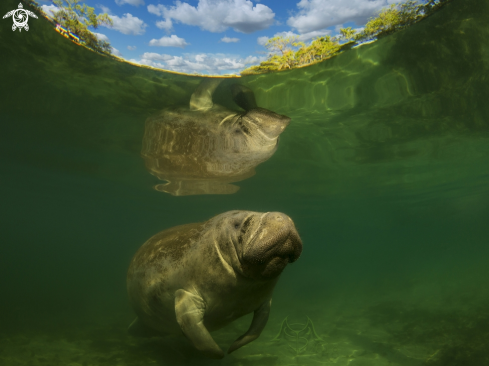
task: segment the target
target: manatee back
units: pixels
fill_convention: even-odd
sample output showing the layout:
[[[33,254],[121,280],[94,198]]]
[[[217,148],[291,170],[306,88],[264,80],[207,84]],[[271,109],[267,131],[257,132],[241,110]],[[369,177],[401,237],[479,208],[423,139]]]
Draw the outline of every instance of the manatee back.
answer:
[[[202,233],[204,223],[192,223],[178,226],[165,230],[155,235],[145,242],[135,254],[131,262],[128,273],[128,281],[137,276],[146,275],[150,272],[155,268],[159,268],[161,273],[166,272],[172,264],[181,260],[198,240]]]
[[[127,289],[130,303],[138,317],[145,325],[160,332],[167,333],[181,332],[175,319],[174,300],[175,291],[186,286],[186,276],[181,274],[190,269],[187,265],[187,259],[193,256],[190,252],[198,246],[203,228],[203,224],[195,223],[174,227],[156,234],[143,244],[134,256],[130,264],[127,276]]]
[[[268,153],[265,157],[248,150],[250,145],[238,143],[241,136],[233,136],[233,129],[220,123],[224,120],[229,121],[237,119],[236,113],[222,106],[214,105],[209,111],[192,111],[186,108],[169,109],[161,111],[147,119],[141,153],[144,159],[146,167],[152,174],[169,183],[156,185],[155,189],[178,196],[201,194],[233,194],[240,188],[229,183],[239,181],[255,175],[254,167],[268,158]]]
[[[219,128],[221,121],[236,113],[216,104],[211,110],[205,111],[192,111],[186,108],[165,109],[149,117],[145,123],[145,132],[143,138],[141,153],[142,157],[155,158],[159,158],[163,156],[178,156],[193,160],[196,158],[203,159],[212,157],[215,153],[215,146],[218,140],[222,139]]]

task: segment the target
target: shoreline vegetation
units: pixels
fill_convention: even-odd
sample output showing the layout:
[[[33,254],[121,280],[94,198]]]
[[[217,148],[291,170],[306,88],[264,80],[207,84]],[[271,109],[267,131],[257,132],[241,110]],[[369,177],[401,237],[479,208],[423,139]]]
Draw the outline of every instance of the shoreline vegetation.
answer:
[[[350,27],[340,29],[340,36],[332,37],[328,35],[316,38],[308,45],[298,41],[299,36],[286,37],[278,36],[269,39],[264,45],[269,51],[268,59],[260,63],[241,71],[240,76],[269,73],[309,66],[335,56],[342,52],[363,44],[372,42],[409,26],[431,15],[451,0],[424,0],[420,3],[415,0],[409,0],[383,8],[377,16],[370,19],[362,30],[358,32]]]
[[[187,74],[194,76],[223,77],[236,77],[276,72],[309,66],[328,59],[354,47],[373,42],[386,36],[408,27],[424,19],[440,9],[451,0],[407,0],[383,8],[376,17],[370,18],[365,27],[358,31],[350,27],[340,29],[340,35],[317,37],[308,45],[298,40],[299,36],[286,37],[278,36],[269,39],[264,45],[269,53],[267,59],[259,64],[248,67],[236,75],[219,75]],[[112,54],[112,48],[109,42],[98,38],[89,28],[97,29],[99,25],[113,26],[113,21],[107,13],[96,15],[93,8],[81,3],[81,0],[52,0],[59,9],[52,18],[46,14],[35,0],[24,0],[42,14],[56,26],[58,24],[79,38],[78,44],[94,51],[134,65],[174,73],[170,70],[158,69],[144,65],[136,64],[120,58]]]
[[[96,52],[112,56],[112,48],[109,42],[105,40],[98,39],[96,35],[88,29],[89,27],[96,29],[101,25],[113,26],[113,21],[107,13],[96,15],[93,8],[88,6],[78,0],[53,0],[53,3],[60,9],[51,17],[47,15],[35,0],[27,0],[26,2],[32,6],[48,19],[54,22],[53,26],[59,25],[79,38],[79,43]]]

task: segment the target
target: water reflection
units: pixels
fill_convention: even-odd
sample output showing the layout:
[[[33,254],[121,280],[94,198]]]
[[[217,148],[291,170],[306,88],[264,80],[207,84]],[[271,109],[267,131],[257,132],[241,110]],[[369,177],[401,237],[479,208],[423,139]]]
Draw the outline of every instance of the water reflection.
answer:
[[[146,122],[141,154],[150,173],[168,183],[155,185],[156,190],[178,196],[205,194],[231,194],[238,191],[239,187],[230,183],[241,181],[254,175],[256,166],[270,158],[277,149],[279,136],[290,122],[290,118],[256,106],[253,90],[238,84],[231,85],[230,92],[234,101],[244,112],[234,111],[213,103],[212,98],[213,93],[220,83],[222,79],[205,79],[192,94],[189,107],[167,108],[148,118]]]

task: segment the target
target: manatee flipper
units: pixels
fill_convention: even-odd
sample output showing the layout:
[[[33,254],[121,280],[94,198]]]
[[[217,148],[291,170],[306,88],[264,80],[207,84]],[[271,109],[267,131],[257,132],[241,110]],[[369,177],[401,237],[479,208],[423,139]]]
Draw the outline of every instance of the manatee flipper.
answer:
[[[253,341],[258,338],[265,326],[268,320],[269,315],[271,306],[271,298],[262,304],[257,310],[255,310],[252,322],[247,332],[240,337],[232,344],[228,350],[228,354],[232,353],[239,348]]]
[[[160,336],[161,334],[155,330],[152,329],[148,327],[141,322],[137,316],[136,319],[130,324],[128,328],[128,332],[131,336],[138,337],[151,337]]]
[[[204,319],[205,305],[203,299],[199,296],[190,293],[182,289],[180,289],[175,292],[175,311],[177,321],[183,332],[198,350],[210,357],[216,359],[220,359],[224,357],[224,353],[213,339],[212,337],[204,325]]]
[[[249,88],[245,86],[238,84],[233,84],[231,87],[231,91],[232,97],[234,101],[238,106],[247,111],[257,108],[255,97],[253,91]]]
[[[157,191],[169,193],[174,196],[186,196],[190,195],[213,194],[233,194],[237,192],[240,187],[232,184],[217,181],[182,180],[178,181],[172,181],[165,184],[158,184],[154,187]]]
[[[213,107],[212,96],[214,92],[217,87],[222,81],[222,79],[212,78],[207,78],[202,81],[192,95],[190,99],[190,111],[205,111],[210,109]]]

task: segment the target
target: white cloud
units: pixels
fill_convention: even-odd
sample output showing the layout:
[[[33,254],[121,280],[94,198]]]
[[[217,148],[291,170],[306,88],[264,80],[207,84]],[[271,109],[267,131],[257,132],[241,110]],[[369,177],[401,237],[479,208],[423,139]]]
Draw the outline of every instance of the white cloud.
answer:
[[[156,6],[151,4],[147,6],[147,8],[148,12],[154,14],[158,16],[162,16],[163,15],[163,11],[165,8],[166,7],[160,4],[159,4]]]
[[[247,56],[243,61],[243,62],[245,65],[252,64],[257,64],[265,60],[265,58],[260,58],[256,56]]]
[[[169,55],[165,54],[161,54],[155,53],[145,52],[141,57],[141,59],[145,60],[158,61],[166,61],[170,60],[174,58],[174,56]]]
[[[331,35],[331,30],[327,30],[323,29],[323,30],[314,31],[302,34],[298,34],[291,31],[284,32],[280,32],[276,33],[273,37],[268,37],[264,36],[257,39],[257,43],[262,46],[266,46],[265,45],[269,39],[275,37],[280,36],[285,38],[290,37],[297,37],[296,42],[302,42],[307,43],[317,37],[322,37],[327,35]]]
[[[123,15],[123,17],[119,17],[115,15],[111,15],[113,22],[113,29],[117,30],[126,35],[130,34],[137,35],[141,35],[145,33],[145,29],[147,25],[144,21],[138,18],[133,16],[129,13]]]
[[[99,7],[102,11],[104,13],[111,14],[111,10],[106,6],[99,4],[96,6]]]
[[[296,29],[300,34],[308,33],[344,23],[348,21],[353,21],[357,23],[365,23],[369,17],[373,16],[382,8],[391,4],[398,3],[403,0],[351,0],[347,1],[341,0],[302,0],[296,5],[299,9],[298,13],[292,16],[287,20],[287,24],[291,27]]]
[[[105,35],[100,33],[93,33],[96,37],[98,40],[105,41],[109,42],[109,38]]]
[[[258,37],[257,42],[259,45],[264,46],[270,38],[266,36],[261,36],[263,37]]]
[[[127,49],[131,51],[136,50],[137,47],[135,46],[127,46]]]
[[[54,5],[42,5],[41,7],[44,12],[47,15],[53,18],[54,14],[52,14],[60,9]]]
[[[113,54],[119,57],[123,57],[122,53],[120,51],[113,47],[111,47],[112,53]]]
[[[174,6],[168,7],[160,4],[148,6],[148,11],[156,15],[164,17],[165,21],[165,29],[171,25],[173,20],[188,25],[198,26],[202,29],[212,32],[222,32],[231,27],[236,31],[249,34],[256,31],[265,29],[273,24],[275,15],[271,9],[265,5],[259,4],[253,5],[252,1],[246,0],[199,0],[196,7],[190,5],[184,2],[176,1]]]
[[[185,41],[186,40],[175,35],[171,35],[170,37],[166,37],[166,36],[163,37],[158,40],[156,39],[152,39],[149,43],[150,46],[154,46],[173,47],[179,47],[183,48],[189,44]]]
[[[161,29],[165,29],[168,32],[172,29],[173,25],[171,19],[167,19],[163,20],[156,22],[156,26]]]
[[[298,41],[305,42],[311,41],[317,37],[323,37],[329,35],[331,35],[331,30],[328,30],[325,29],[321,30],[313,31],[305,33],[299,35]]]
[[[168,70],[193,74],[196,73],[214,75],[230,73],[237,73],[245,68],[250,64],[257,64],[265,59],[254,56],[249,56],[244,59],[236,55],[216,54],[185,54],[182,56],[173,56],[165,54],[149,53],[144,53],[139,60],[132,59],[131,62]]]
[[[327,30],[323,29],[324,30],[313,31],[301,34],[297,34],[291,31],[284,32],[280,32],[275,34],[274,37],[279,36],[281,36],[285,38],[290,37],[297,37],[295,41],[301,42],[305,42],[305,43],[317,37],[321,37],[332,34],[331,30]]]
[[[222,38],[221,41],[222,42],[228,43],[232,43],[239,42],[239,38],[231,38],[226,36]]]
[[[135,6],[144,5],[144,0],[115,0],[115,3],[120,6],[124,4],[134,5]]]

